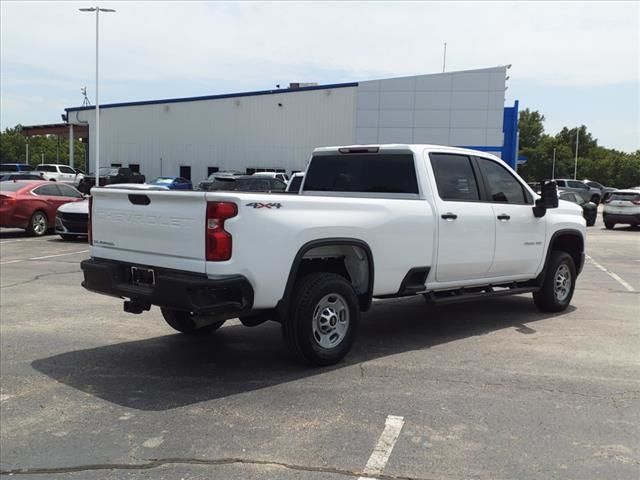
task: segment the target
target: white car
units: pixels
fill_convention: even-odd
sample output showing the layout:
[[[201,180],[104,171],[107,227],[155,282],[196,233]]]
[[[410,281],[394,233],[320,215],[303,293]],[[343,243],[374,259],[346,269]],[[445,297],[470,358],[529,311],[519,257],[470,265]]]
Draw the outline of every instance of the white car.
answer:
[[[618,190],[613,192],[604,203],[603,214],[603,221],[607,229],[613,229],[616,224],[625,224],[637,227],[640,225],[640,191],[633,189],[628,189],[624,190]]]
[[[286,192],[295,193],[299,193],[304,177],[304,172],[295,172],[292,176],[288,183],[287,182]]]
[[[61,164],[41,164],[36,166],[35,170],[41,173],[44,179],[52,181],[55,181],[72,184],[77,187],[82,179],[84,178],[84,174],[80,173],[74,169],[67,165]]]
[[[55,232],[60,235],[63,240],[74,240],[78,237],[86,237],[88,234],[88,223],[89,201],[85,199],[84,201],[74,202],[63,204],[58,208],[55,221]]]
[[[280,180],[286,184],[288,181],[288,177],[286,173],[280,172],[256,172],[252,174],[255,176],[262,176],[271,178],[275,178],[279,180]]]

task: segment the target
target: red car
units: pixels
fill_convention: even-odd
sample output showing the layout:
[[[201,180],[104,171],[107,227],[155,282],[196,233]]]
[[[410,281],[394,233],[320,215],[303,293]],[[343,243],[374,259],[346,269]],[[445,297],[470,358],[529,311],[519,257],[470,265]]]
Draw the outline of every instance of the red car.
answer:
[[[46,234],[49,229],[53,228],[58,207],[66,203],[83,200],[83,195],[77,190],[69,185],[58,182],[26,180],[16,180],[0,182],[0,227],[22,228],[32,235],[39,236]]]

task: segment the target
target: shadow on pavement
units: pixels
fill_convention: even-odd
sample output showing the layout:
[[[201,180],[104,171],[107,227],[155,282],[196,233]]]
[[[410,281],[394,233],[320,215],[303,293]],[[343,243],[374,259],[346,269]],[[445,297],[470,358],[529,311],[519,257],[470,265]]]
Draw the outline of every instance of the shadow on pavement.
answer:
[[[208,338],[191,338],[177,334],[65,353],[31,362],[35,369],[62,383],[110,402],[139,410],[165,410],[264,388],[317,375],[363,362],[399,353],[429,348],[433,346],[512,327],[522,334],[535,333],[530,323],[562,314],[541,314],[535,308],[530,296],[495,299],[482,302],[435,308],[427,306],[422,297],[376,302],[372,310],[362,318],[359,333],[351,353],[340,364],[326,368],[308,368],[296,363],[288,354],[281,338],[279,324],[269,322],[258,327],[225,326]]]

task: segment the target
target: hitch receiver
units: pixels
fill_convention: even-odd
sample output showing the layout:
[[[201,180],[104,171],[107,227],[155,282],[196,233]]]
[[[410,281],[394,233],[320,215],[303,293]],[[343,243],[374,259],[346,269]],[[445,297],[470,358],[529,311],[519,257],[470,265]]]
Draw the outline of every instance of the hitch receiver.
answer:
[[[149,311],[152,304],[143,302],[136,300],[125,300],[123,306],[124,311],[128,313],[136,314],[140,314],[144,311]]]

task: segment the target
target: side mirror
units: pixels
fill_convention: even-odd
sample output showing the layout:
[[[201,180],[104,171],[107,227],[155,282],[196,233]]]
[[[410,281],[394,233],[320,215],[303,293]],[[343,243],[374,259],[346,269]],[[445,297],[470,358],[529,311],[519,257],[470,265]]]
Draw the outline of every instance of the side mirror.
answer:
[[[533,208],[534,215],[537,217],[543,217],[545,214],[547,209],[556,208],[558,207],[559,201],[557,186],[556,182],[552,181],[543,181],[541,184],[541,198],[537,199]]]

